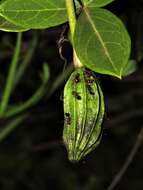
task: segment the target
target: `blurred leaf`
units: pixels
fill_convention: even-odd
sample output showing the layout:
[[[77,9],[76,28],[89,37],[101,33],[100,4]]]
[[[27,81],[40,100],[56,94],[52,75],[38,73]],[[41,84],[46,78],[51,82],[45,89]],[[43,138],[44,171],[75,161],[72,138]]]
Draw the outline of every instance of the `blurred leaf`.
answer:
[[[130,38],[123,24],[120,19],[110,12],[104,9],[98,8],[84,8],[84,9],[77,22],[74,38],[74,46],[77,56],[82,64],[88,68],[98,73],[112,75],[121,78],[124,66],[127,64],[129,58],[131,45]]]
[[[133,73],[137,70],[137,62],[134,60],[129,60],[128,64],[124,67],[123,72],[123,76],[127,76]]]
[[[82,0],[85,6],[88,7],[102,7],[116,0]]]

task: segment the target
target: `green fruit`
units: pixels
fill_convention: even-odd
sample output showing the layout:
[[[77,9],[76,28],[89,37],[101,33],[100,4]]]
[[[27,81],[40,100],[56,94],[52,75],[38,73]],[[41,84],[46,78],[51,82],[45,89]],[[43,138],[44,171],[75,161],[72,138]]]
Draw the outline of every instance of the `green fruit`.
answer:
[[[104,101],[102,92],[99,84],[93,72],[88,69],[82,67],[77,69],[72,73],[65,86],[64,91],[64,124],[63,139],[67,149],[68,153],[69,160],[74,161],[78,161],[81,159],[94,149],[100,142],[102,134],[102,126],[101,126],[104,114]]]

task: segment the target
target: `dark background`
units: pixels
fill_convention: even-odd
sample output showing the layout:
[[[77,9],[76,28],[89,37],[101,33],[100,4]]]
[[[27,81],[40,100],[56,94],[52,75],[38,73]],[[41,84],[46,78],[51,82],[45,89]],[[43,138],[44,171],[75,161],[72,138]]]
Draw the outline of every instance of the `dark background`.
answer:
[[[132,51],[131,58],[137,60],[138,68],[135,73],[125,78],[121,81],[112,77],[106,76],[99,76],[104,94],[106,106],[106,112],[104,122],[104,129],[102,141],[98,148],[77,164],[73,164],[68,161],[66,150],[62,143],[63,117],[63,107],[61,97],[63,91],[64,83],[60,86],[52,96],[48,99],[48,86],[47,89],[47,95],[36,105],[29,110],[29,117],[10,134],[4,141],[0,143],[0,190],[46,190],[50,189],[57,190],[105,190],[111,182],[115,174],[119,171],[130,151],[135,143],[138,134],[143,124],[143,64],[143,0],[117,0],[106,7],[122,19],[125,23],[132,40]],[[46,30],[29,31],[24,33],[21,56],[24,57],[31,39],[33,35],[37,35],[38,41],[35,51],[30,64],[23,78],[15,90],[11,99],[11,103],[23,101],[27,99],[37,88],[40,85],[39,74],[45,61],[49,64],[50,70],[50,79],[49,86],[51,86],[58,74],[62,73],[64,64],[59,55],[57,42],[60,38],[64,26],[60,26]],[[143,150],[141,146],[129,168],[116,188],[116,190],[143,190]],[[16,34],[4,32],[0,32],[0,91],[4,85],[7,72],[15,43]]]

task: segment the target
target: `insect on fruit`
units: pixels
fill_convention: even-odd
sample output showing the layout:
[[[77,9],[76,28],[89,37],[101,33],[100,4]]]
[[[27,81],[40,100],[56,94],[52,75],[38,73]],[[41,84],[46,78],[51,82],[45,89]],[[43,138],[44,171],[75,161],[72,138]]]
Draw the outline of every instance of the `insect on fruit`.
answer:
[[[65,115],[64,122],[68,125],[72,124],[71,123],[71,118],[69,113],[65,113]]]
[[[73,80],[74,83],[76,83],[80,82],[80,74],[78,72]]]
[[[74,91],[72,91],[72,95],[78,100],[81,100],[81,97],[78,92]]]
[[[99,83],[96,78],[93,72],[88,69],[84,68],[78,68],[72,73],[65,86],[64,91],[64,111],[65,115],[69,114],[65,120],[64,126],[63,139],[67,149],[68,153],[69,160],[78,161],[84,157],[90,152],[95,149],[100,142],[102,134],[102,122],[104,114],[104,101],[102,92]],[[70,119],[68,118],[70,115]]]

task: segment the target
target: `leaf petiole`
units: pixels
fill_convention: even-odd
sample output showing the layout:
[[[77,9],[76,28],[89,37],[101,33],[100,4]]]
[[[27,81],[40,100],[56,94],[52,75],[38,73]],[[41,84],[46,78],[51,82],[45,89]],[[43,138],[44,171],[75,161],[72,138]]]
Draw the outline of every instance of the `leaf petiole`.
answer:
[[[66,5],[68,17],[70,29],[72,38],[73,38],[74,33],[76,24],[76,17],[74,4],[74,0],[66,0]]]
[[[74,0],[66,0],[66,4],[68,17],[70,29],[72,42],[73,42],[74,33],[76,25],[76,15],[75,11]],[[75,68],[82,67],[82,64],[79,60],[74,49],[73,50],[73,63],[75,67]]]

